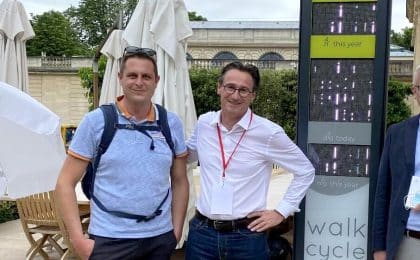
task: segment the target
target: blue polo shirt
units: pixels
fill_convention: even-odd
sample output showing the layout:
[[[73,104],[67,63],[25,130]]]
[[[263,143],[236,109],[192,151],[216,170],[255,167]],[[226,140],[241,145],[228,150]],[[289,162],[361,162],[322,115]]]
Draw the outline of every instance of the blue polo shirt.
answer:
[[[161,132],[148,131],[154,141],[154,150],[150,149],[151,139],[138,131],[118,129],[106,153],[102,155],[96,174],[94,194],[110,210],[116,210],[139,215],[149,215],[153,213],[164,198],[170,186],[170,170],[172,162],[172,152]],[[132,219],[117,217],[101,210],[95,203],[91,200],[91,215],[89,229],[89,233],[94,235],[115,238],[140,238],[153,237],[172,230],[171,204],[172,196],[171,192],[162,207],[162,214],[147,222],[138,223]],[[104,118],[101,110],[97,109],[85,115],[78,127],[69,148],[69,155],[90,160],[94,157],[101,138],[104,126]],[[175,147],[175,156],[186,156],[183,127],[180,118],[173,113],[168,112],[168,122]],[[118,120],[120,124],[133,123],[134,120],[119,110]],[[142,125],[154,125],[158,118],[148,116],[149,120],[134,123]],[[152,106],[150,114],[158,115],[156,107]]]

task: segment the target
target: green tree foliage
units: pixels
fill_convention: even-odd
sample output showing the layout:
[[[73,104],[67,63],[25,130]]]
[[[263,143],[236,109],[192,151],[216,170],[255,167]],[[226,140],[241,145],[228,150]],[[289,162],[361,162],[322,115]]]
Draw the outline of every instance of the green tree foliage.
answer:
[[[191,68],[189,72],[191,84],[197,115],[203,114],[209,111],[215,111],[220,109],[219,101],[219,97],[216,92],[217,84],[217,80],[220,73],[220,69],[197,69]]]
[[[92,48],[96,48],[106,37],[108,30],[116,24],[117,24],[120,10],[123,10],[123,19],[122,28],[125,28],[137,4],[138,0],[80,0],[78,7],[73,6],[67,9],[64,13],[70,20],[73,28],[75,28],[78,33],[80,40]],[[199,21],[203,21],[207,20],[206,18],[196,14],[196,12],[189,12],[190,20]]]
[[[388,91],[387,114],[387,119],[386,121],[387,127],[393,124],[401,121],[411,116],[411,111],[409,107],[405,101],[411,93],[410,84],[403,83],[392,79],[388,83]]]
[[[412,45],[411,47],[411,42],[412,38],[413,28],[410,28],[406,27],[401,31],[403,32],[396,32],[393,30],[391,30],[391,44],[394,44],[403,47],[408,50],[414,51],[414,47]]]
[[[83,88],[86,90],[85,95],[88,99],[89,107],[89,111],[93,110],[93,69],[91,68],[86,67],[84,68],[79,69],[79,75],[81,79],[81,83]],[[98,79],[99,77],[99,93],[100,93],[103,80],[104,73],[106,65],[106,59],[103,55],[100,59],[98,64],[99,74]]]
[[[194,11],[190,12],[188,12],[189,20],[192,21],[207,21],[207,18],[203,17],[204,16],[199,15]]]
[[[60,12],[54,11],[50,11],[42,14],[32,17],[31,22],[33,28],[36,35],[33,39],[29,40],[27,44],[27,52],[28,56],[40,56],[43,51],[49,56],[60,56],[64,55],[66,56],[83,55],[87,54],[87,48],[82,45],[79,41],[76,32],[72,29],[69,20]]]
[[[70,18],[73,28],[75,28],[78,33],[80,40],[92,48],[97,47],[103,40],[106,36],[109,28],[113,27],[114,24],[118,22],[118,18],[120,10],[123,10],[123,27],[126,24],[134,10],[138,0],[80,0],[79,5],[76,7],[72,6],[65,11],[65,15]]]
[[[5,201],[0,201],[0,223],[3,223],[12,220],[18,219],[18,212],[17,207],[15,202]]]
[[[296,119],[297,111],[297,74],[295,70],[261,70],[261,81],[260,88],[257,93],[257,96],[252,106],[254,112],[282,126],[285,131],[291,139],[295,138]]]

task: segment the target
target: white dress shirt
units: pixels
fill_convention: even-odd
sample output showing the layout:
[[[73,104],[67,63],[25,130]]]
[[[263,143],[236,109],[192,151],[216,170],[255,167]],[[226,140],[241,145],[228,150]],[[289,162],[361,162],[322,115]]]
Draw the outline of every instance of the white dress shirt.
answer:
[[[228,220],[246,217],[250,212],[266,209],[267,196],[272,169],[274,163],[292,173],[294,177],[283,198],[275,209],[285,217],[299,211],[298,205],[305,195],[308,188],[313,181],[315,169],[300,149],[293,143],[280,126],[260,116],[253,114],[251,124],[250,120],[252,111],[249,109],[238,123],[229,131],[220,123],[220,112],[209,112],[200,116],[193,134],[187,142],[191,160],[198,159],[200,163],[200,192],[196,208],[204,215],[211,219],[221,219]],[[221,152],[217,130],[217,123],[220,128],[226,161],[230,157],[244,130],[246,129],[245,134],[225,171],[225,182],[233,186],[233,208],[232,215],[212,215],[210,210],[212,189],[213,185],[220,185],[223,171]]]

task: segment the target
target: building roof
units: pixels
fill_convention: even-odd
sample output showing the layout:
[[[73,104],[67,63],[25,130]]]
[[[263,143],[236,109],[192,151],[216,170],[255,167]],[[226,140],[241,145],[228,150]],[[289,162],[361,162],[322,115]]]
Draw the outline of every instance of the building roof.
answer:
[[[414,52],[411,51],[406,49],[403,47],[397,45],[391,44],[390,45],[390,57],[414,57]]]
[[[299,21],[190,21],[192,29],[295,29],[299,29]]]

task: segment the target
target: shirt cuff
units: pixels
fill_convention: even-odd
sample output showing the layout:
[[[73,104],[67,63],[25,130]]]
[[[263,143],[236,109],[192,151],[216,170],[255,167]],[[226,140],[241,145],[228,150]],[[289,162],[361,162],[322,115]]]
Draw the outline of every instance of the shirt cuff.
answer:
[[[288,203],[284,201],[281,201],[278,205],[275,210],[277,211],[286,218],[290,216],[291,215],[296,212],[300,212],[300,209],[291,205]]]
[[[183,158],[188,156],[188,152],[186,151],[180,154],[178,154],[174,157],[179,158]]]
[[[188,148],[188,158],[187,162],[189,163],[193,163],[198,161],[198,154],[196,150],[192,150]]]
[[[91,159],[78,154],[74,152],[69,149],[68,150],[67,152],[69,156],[70,154],[71,156],[84,161],[90,162],[91,160]]]

